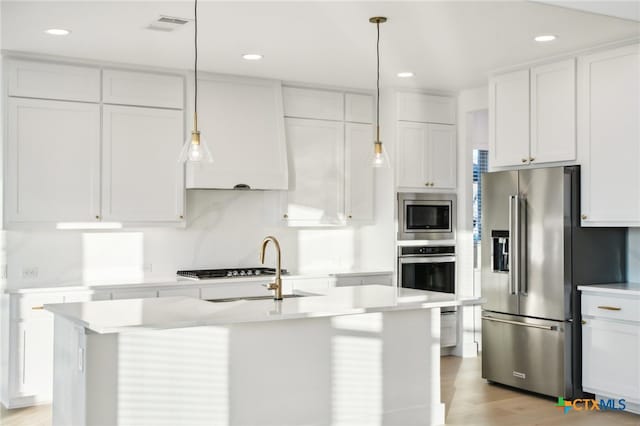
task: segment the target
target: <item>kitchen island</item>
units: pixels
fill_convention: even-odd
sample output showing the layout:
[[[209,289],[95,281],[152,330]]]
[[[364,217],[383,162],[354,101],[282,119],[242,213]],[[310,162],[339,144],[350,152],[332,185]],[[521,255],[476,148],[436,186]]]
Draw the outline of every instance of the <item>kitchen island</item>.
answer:
[[[440,307],[479,304],[479,298],[458,298],[452,295],[372,285],[355,287],[332,288],[327,295],[286,298],[282,300],[241,300],[217,303],[185,297],[120,300],[44,305],[55,315],[53,425],[184,425],[391,424],[444,424],[444,406],[440,400]]]

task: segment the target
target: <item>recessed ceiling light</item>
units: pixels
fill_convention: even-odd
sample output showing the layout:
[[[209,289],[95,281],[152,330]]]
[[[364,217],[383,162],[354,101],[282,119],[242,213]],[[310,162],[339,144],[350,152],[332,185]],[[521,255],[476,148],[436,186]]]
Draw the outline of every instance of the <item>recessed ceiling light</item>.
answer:
[[[243,59],[253,61],[262,59],[264,57],[260,54],[252,53],[247,53],[249,54],[244,54],[242,55]]]
[[[62,36],[70,34],[71,32],[70,30],[53,28],[51,29],[49,29],[45,30],[45,33],[51,35]]]
[[[548,42],[552,41],[556,39],[556,36],[551,34],[547,34],[543,35],[540,35],[535,37],[534,40],[537,42]]]
[[[409,78],[414,76],[414,73],[412,72],[401,72],[397,73],[397,76],[401,78]]]

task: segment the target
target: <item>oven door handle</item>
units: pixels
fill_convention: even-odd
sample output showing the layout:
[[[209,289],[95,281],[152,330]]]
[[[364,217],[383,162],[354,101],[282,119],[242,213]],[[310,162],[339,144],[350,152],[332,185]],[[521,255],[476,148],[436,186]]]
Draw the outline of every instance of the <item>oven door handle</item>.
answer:
[[[406,264],[437,263],[450,263],[455,262],[456,258],[455,256],[448,256],[428,257],[424,257],[413,256],[409,257],[399,257],[400,264]]]

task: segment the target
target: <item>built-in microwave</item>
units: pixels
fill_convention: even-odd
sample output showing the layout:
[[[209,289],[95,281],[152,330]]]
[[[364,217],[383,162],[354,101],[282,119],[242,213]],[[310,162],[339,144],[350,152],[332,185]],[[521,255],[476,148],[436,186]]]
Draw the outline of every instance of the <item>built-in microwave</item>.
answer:
[[[455,240],[456,216],[456,195],[448,193],[429,194],[425,193],[398,193],[398,240]]]

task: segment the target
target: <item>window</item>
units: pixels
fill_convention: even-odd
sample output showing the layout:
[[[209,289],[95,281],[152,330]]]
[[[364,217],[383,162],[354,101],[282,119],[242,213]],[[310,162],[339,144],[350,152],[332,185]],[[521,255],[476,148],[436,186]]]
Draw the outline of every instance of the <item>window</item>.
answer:
[[[488,168],[488,151],[476,149],[473,152],[473,238],[475,244],[479,244],[482,237],[482,231],[481,227],[482,219],[482,173],[487,172]]]

